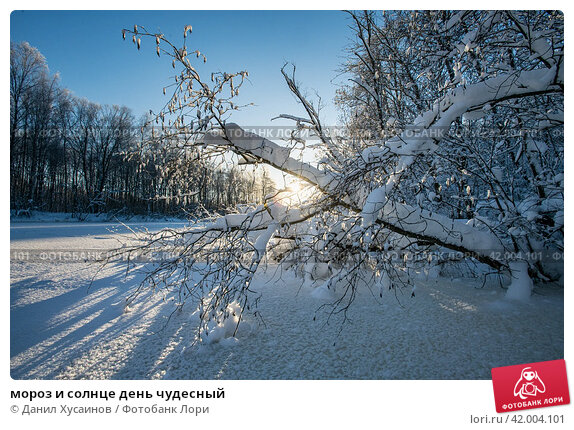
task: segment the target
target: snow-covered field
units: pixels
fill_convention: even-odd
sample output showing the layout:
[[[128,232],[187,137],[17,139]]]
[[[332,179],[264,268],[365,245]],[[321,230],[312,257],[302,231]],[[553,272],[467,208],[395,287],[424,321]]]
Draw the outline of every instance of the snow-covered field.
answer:
[[[141,276],[133,273],[126,276],[122,262],[102,269],[97,263],[82,261],[54,261],[26,260],[24,252],[32,250],[51,250],[74,251],[115,248],[118,244],[117,238],[129,231],[123,226],[106,223],[44,223],[11,223],[11,376],[17,379],[360,379],[489,379],[491,367],[563,358],[564,319],[562,290],[543,289],[527,303],[508,301],[497,282],[488,283],[483,287],[481,280],[441,278],[417,282],[416,297],[389,292],[375,298],[368,290],[359,293],[349,313],[350,321],[342,326],[336,317],[326,324],[325,314],[315,312],[328,299],[290,272],[280,273],[271,269],[257,277],[253,288],[264,294],[258,306],[265,324],[248,315],[236,339],[192,347],[197,321],[192,317],[193,307],[174,314],[173,300],[160,294],[147,296],[132,307],[130,312],[124,312],[124,300]],[[148,229],[158,229],[166,223],[146,223]]]

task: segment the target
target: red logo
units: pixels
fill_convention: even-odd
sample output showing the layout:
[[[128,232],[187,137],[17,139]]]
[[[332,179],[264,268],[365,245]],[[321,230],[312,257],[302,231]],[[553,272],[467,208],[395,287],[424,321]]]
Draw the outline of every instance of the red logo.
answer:
[[[550,361],[503,367],[492,368],[492,378],[496,408],[497,412],[505,412],[561,405],[570,403],[565,361],[561,360]]]

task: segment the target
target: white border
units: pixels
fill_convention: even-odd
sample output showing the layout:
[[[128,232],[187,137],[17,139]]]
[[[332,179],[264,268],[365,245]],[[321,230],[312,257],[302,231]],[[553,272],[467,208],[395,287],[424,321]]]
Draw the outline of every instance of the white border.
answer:
[[[3,339],[1,347],[5,359],[2,377],[4,402],[0,407],[6,428],[75,429],[109,424],[116,428],[125,426],[162,427],[182,424],[187,428],[198,428],[207,424],[235,429],[316,428],[410,428],[416,426],[426,428],[435,424],[443,428],[459,429],[478,426],[470,423],[470,417],[501,416],[495,412],[491,381],[217,381],[13,381],[9,375],[9,212],[8,128],[9,90],[6,75],[3,90],[4,109],[2,119],[4,141],[0,148],[3,160],[0,215],[3,222],[3,245],[0,257],[4,284],[2,321]],[[132,415],[107,416],[85,415],[66,417],[55,415],[24,416],[10,412],[10,390],[114,390],[117,394],[122,390],[181,390],[200,389],[213,390],[220,387],[225,388],[225,399],[206,400],[200,404],[210,407],[210,414],[202,417],[167,414],[162,416]],[[3,34],[9,36],[11,7],[19,9],[44,9],[48,6],[58,9],[157,9],[163,5],[173,9],[211,9],[215,6],[225,9],[270,9],[270,3],[244,1],[240,3],[227,1],[194,3],[177,1],[158,3],[147,1],[129,1],[120,3],[104,0],[83,5],[77,2],[50,2],[30,1],[5,5],[2,17]],[[567,367],[574,369],[572,346],[571,286],[573,261],[570,255],[570,227],[566,228],[565,278],[565,356]],[[489,0],[473,4],[481,9],[561,9],[566,15],[566,37],[569,33],[571,9],[565,1],[552,2],[516,1],[499,2]],[[335,1],[312,4],[307,1],[295,0],[276,5],[281,9],[335,9],[354,8],[377,9],[391,4],[370,1],[357,3]],[[396,5],[406,9],[453,9],[472,5],[453,1],[435,3],[408,1]],[[563,414],[567,423],[573,422],[572,405],[526,411],[522,414]],[[566,214],[570,213],[570,174],[566,174]],[[65,403],[80,405],[105,405],[97,401],[74,400]],[[3,70],[8,73],[9,54],[5,52]],[[570,121],[566,121],[566,142],[570,134]],[[570,149],[566,148],[566,164],[570,165]],[[566,72],[571,71],[569,57],[566,56]],[[566,96],[566,112],[571,112],[568,105],[571,98]],[[8,40],[4,40],[3,45],[7,51]]]

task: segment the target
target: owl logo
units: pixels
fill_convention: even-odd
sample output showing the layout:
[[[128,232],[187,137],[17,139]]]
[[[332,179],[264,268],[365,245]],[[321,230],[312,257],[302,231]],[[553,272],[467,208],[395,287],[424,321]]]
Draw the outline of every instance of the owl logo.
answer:
[[[536,371],[530,367],[526,367],[521,371],[521,375],[514,388],[514,396],[519,397],[524,400],[530,397],[535,397],[539,393],[543,393],[546,391],[546,387]]]

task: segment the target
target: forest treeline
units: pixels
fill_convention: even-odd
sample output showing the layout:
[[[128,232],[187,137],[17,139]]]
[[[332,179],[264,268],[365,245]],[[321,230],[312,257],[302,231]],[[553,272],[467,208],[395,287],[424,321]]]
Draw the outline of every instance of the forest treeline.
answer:
[[[206,160],[198,154],[198,149],[147,140],[152,131],[143,126],[146,118],[136,119],[130,109],[124,106],[100,105],[83,98],[78,98],[60,84],[58,75],[50,72],[45,57],[26,42],[11,43],[10,62],[10,205],[12,210],[27,212],[33,210],[76,213],[123,212],[130,214],[193,214],[204,209],[221,211],[241,203],[258,203],[272,190],[273,182],[264,169],[245,170],[221,158]]]

